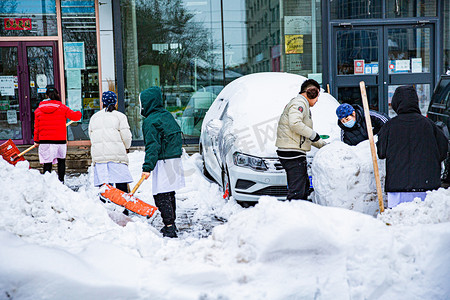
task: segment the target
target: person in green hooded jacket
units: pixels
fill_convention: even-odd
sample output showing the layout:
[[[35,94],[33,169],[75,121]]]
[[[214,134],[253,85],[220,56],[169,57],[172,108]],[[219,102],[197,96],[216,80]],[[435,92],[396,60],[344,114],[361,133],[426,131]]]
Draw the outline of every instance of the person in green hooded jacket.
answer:
[[[182,140],[180,127],[170,112],[164,109],[161,90],[159,87],[151,87],[140,93],[139,98],[141,109],[141,115],[145,117],[142,127],[145,146],[145,160],[142,169],[142,177],[144,175],[147,180],[152,172],[152,191],[155,203],[159,210],[165,226],[160,230],[164,237],[177,238],[175,222],[176,216],[176,206],[175,191],[185,186],[183,168],[181,159],[182,151]]]

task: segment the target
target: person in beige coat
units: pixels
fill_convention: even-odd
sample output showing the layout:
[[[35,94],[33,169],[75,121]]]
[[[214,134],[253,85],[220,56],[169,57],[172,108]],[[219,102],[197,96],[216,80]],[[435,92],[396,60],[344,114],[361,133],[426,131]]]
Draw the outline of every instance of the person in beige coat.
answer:
[[[318,100],[320,89],[319,83],[312,79],[308,79],[302,84],[300,94],[291,100],[285,107],[278,123],[276,145],[279,158],[282,165],[286,172],[287,176],[288,189],[287,200],[307,200],[309,188],[309,178],[307,172],[306,152],[311,151],[311,145],[319,148],[323,147],[326,143],[313,128],[310,107],[314,106]]]
[[[128,185],[133,179],[128,168],[128,160],[127,149],[131,147],[132,136],[126,115],[116,110],[117,98],[116,94],[110,90],[102,94],[103,109],[93,115],[90,120],[89,127],[89,134],[91,142],[91,152],[92,162],[94,166],[94,186],[100,186],[105,183],[114,184],[119,189],[128,193]]]

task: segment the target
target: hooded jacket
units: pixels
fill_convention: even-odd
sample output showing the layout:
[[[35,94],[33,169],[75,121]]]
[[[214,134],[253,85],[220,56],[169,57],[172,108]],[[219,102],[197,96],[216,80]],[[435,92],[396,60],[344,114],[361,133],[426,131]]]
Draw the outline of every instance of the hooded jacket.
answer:
[[[161,91],[159,87],[151,87],[140,93],[141,115],[145,117],[142,125],[145,147],[145,160],[143,166],[143,172],[151,172],[155,167],[158,160],[161,160],[181,157],[182,153],[182,140],[180,127],[170,112],[163,108],[163,104]]]
[[[385,192],[422,192],[439,188],[441,184],[440,180],[441,162],[446,158],[448,140],[440,129],[429,119],[421,115],[418,103],[418,96],[413,86],[400,86],[396,90],[392,99],[392,108],[397,114],[397,116],[388,121],[382,128],[378,134],[377,151],[379,159],[386,159],[386,175]]]
[[[69,119],[73,121],[80,121],[82,114],[78,111],[73,111],[60,101],[56,100],[45,100],[40,103],[38,108],[35,110],[34,133],[34,142],[42,144],[65,144],[67,140],[66,120]]]
[[[354,126],[350,128],[346,127],[340,120],[337,121],[338,125],[341,129],[341,140],[345,143],[349,145],[354,146],[358,144],[363,141],[368,139],[367,126],[365,120],[364,111],[362,107],[358,105],[353,105],[355,112],[356,121]],[[370,111],[371,121],[374,135],[378,134],[381,128],[389,119],[389,118],[375,111]]]

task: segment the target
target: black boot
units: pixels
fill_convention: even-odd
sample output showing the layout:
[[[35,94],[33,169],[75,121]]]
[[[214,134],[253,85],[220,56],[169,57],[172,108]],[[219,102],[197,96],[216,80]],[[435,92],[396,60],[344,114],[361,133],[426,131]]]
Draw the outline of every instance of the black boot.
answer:
[[[160,231],[163,235],[163,237],[176,238],[178,237],[176,231],[175,225],[167,225],[169,226],[164,226]]]

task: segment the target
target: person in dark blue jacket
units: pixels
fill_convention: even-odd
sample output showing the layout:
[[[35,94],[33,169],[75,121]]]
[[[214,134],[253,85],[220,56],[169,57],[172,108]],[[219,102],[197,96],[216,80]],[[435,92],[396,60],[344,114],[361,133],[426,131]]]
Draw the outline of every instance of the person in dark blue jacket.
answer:
[[[362,107],[358,105],[352,105],[345,103],[339,106],[336,110],[336,114],[338,118],[338,125],[341,129],[341,141],[351,146],[355,146],[361,142],[368,139],[368,135],[367,128],[365,120],[364,111]],[[381,113],[374,111],[370,110],[370,114],[372,125],[373,134],[375,135],[379,132],[382,127],[390,118]]]

